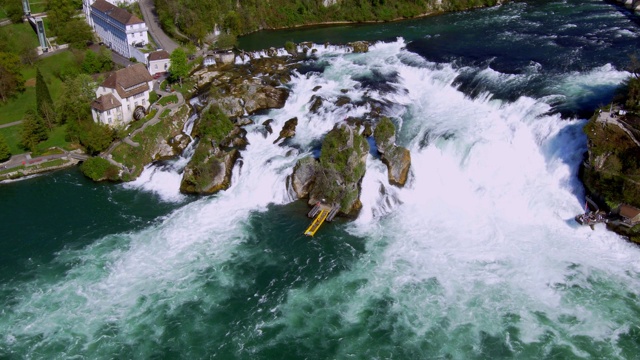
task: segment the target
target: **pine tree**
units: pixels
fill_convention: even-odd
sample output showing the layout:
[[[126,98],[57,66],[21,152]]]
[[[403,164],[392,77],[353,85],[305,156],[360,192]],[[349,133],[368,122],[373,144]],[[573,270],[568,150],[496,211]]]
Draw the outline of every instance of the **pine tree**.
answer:
[[[30,110],[25,115],[23,122],[23,127],[21,137],[21,143],[23,147],[31,151],[35,151],[38,143],[47,139],[48,135],[46,127],[42,119],[34,112]]]
[[[36,97],[37,115],[46,121],[50,130],[52,128],[53,116],[53,110],[54,108],[52,99],[47,85],[38,67],[36,77]]]
[[[0,135],[0,162],[3,162],[7,160],[11,157],[11,153],[8,145],[4,137]]]

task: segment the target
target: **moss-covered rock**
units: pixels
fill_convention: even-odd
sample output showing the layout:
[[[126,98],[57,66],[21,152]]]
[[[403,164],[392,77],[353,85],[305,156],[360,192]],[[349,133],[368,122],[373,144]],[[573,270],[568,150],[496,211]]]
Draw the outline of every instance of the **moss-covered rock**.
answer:
[[[212,106],[202,114],[194,127],[193,134],[200,139],[191,159],[185,168],[180,188],[181,193],[194,194],[212,194],[230,187],[233,167],[240,156],[239,150],[247,145],[245,130],[233,124],[220,108]]]
[[[373,133],[376,144],[382,160],[388,168],[388,179],[390,184],[402,187],[406,184],[411,163],[411,158],[409,150],[403,147],[395,145],[395,126],[390,119],[383,117],[378,122]]]
[[[180,154],[189,138],[182,133],[184,125],[189,116],[190,110],[189,105],[184,105],[174,114],[161,119],[157,124],[147,127],[136,135],[131,139],[140,146],[132,146],[126,143],[122,143],[115,148],[111,153],[114,160],[124,165],[130,171],[121,173],[121,180],[126,181],[131,181],[136,179],[141,173],[146,165],[154,161],[174,157]]]
[[[640,120],[632,116],[626,117],[621,117],[616,120],[621,127],[613,123],[598,120],[599,114],[598,112],[583,129],[588,138],[588,149],[585,161],[581,170],[581,178],[588,192],[601,201],[607,207],[612,208],[621,203],[626,203],[640,208],[640,161],[640,147],[634,143],[630,135],[635,131],[633,124],[638,124]],[[622,127],[628,129],[629,133],[625,132]],[[607,114],[599,116],[610,116]]]
[[[331,206],[336,205],[340,206],[340,215],[355,216],[362,206],[359,200],[360,184],[366,170],[366,162],[369,146],[365,138],[359,135],[357,131],[343,123],[335,126],[325,137],[322,144],[321,154],[318,160],[311,158],[301,159],[294,169],[291,184],[299,198],[309,198],[309,204],[314,204],[320,201]]]

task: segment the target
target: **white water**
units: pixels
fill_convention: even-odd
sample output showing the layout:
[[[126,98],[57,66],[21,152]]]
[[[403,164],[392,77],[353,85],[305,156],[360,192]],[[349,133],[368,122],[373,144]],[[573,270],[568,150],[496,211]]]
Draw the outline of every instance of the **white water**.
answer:
[[[304,327],[285,326],[277,340],[284,341],[312,335],[321,330],[352,337],[337,351],[340,358],[359,353],[367,346],[367,331],[350,334],[350,327],[367,323],[362,314],[371,303],[384,297],[390,303],[388,311],[397,315],[394,334],[408,344],[445,332],[440,351],[465,357],[464,343],[475,347],[480,331],[494,335],[504,332],[504,317],[516,314],[521,343],[536,342],[547,330],[556,335],[555,343],[568,343],[576,356],[587,356],[571,344],[570,335],[583,334],[597,341],[614,341],[635,310],[606,302],[607,292],[593,285],[594,279],[607,284],[614,292],[639,294],[640,251],[599,226],[594,231],[576,226],[571,218],[582,210],[582,189],[574,177],[585,145],[580,120],[568,121],[547,114],[548,104],[526,97],[512,103],[501,103],[487,94],[471,100],[451,86],[457,73],[452,67],[430,64],[403,50],[404,41],[373,46],[368,54],[345,54],[343,49],[319,47],[319,54],[331,64],[322,75],[294,76],[290,84],[291,95],[285,107],[255,119],[256,124],[273,117],[273,134],[264,139],[255,124],[248,128],[249,146],[228,190],[184,206],[153,227],[140,232],[107,236],[87,249],[62,251],[57,260],[70,269],[55,280],[44,278],[23,285],[10,313],[4,313],[0,328],[5,346],[29,346],[32,352],[65,342],[69,353],[90,353],[94,349],[111,350],[144,328],[146,337],[158,338],[166,330],[158,308],[174,309],[196,299],[213,309],[227,297],[236,280],[233,270],[226,265],[246,238],[246,225],[253,211],[265,211],[268,205],[294,202],[284,183],[298,159],[309,154],[310,144],[347,116],[360,116],[370,109],[348,105],[339,109],[330,103],[346,90],[354,102],[367,96],[390,104],[385,111],[401,128],[398,141],[412,152],[411,180],[403,190],[386,183],[386,169],[380,161],[369,156],[361,197],[364,207],[358,220],[346,226],[349,232],[367,239],[366,252],[352,269],[310,288],[292,289],[278,308],[279,316],[255,329],[291,324],[300,314],[310,322]],[[166,170],[149,167],[135,186],[157,192],[169,201],[179,200],[177,168]],[[360,87],[350,76],[365,75],[372,69],[398,76],[392,94]],[[297,115],[299,123],[294,141],[303,151],[271,144],[286,120]],[[344,327],[324,328],[322,312],[338,313]],[[327,99],[318,115],[307,113],[313,93]],[[114,323],[119,329],[118,336],[94,338],[95,334]],[[203,288],[212,284],[218,289],[214,297],[201,298]],[[590,293],[582,298],[570,288],[574,285]],[[622,76],[613,68],[604,69],[610,76]],[[575,323],[562,322],[565,317],[576,317]],[[253,328],[248,330],[248,338],[256,336]],[[323,86],[317,93],[310,91],[317,85]],[[583,74],[572,77],[581,83]],[[596,75],[591,82],[604,80]]]

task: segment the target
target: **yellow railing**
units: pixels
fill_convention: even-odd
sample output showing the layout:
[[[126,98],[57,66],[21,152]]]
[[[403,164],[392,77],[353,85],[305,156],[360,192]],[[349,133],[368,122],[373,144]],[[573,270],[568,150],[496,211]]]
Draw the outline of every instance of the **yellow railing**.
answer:
[[[329,209],[322,209],[315,218],[311,225],[308,227],[304,234],[308,236],[314,236],[317,231],[320,227],[327,217],[329,213]]]

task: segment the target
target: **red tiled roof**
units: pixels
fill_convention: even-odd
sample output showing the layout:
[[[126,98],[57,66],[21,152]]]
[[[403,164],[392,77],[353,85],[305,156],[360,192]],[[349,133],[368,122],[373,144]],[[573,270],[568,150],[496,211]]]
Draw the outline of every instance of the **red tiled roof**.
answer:
[[[636,218],[635,217],[640,214],[640,209],[638,209],[629,205],[624,204],[620,206],[619,213],[621,216],[630,219]]]
[[[122,24],[129,25],[143,23],[145,22],[136,16],[130,13],[124,9],[118,7],[104,0],[96,0],[92,6],[94,8],[106,14],[115,20]]]
[[[104,87],[114,89],[117,91],[121,98],[127,98],[145,91],[150,90],[148,83],[154,79],[152,77],[146,68],[141,62],[128,67],[111,73],[101,85]]]
[[[170,54],[167,51],[163,50],[159,50],[161,51],[156,51],[149,54],[148,59],[148,61],[152,61],[168,59],[170,58]]]

